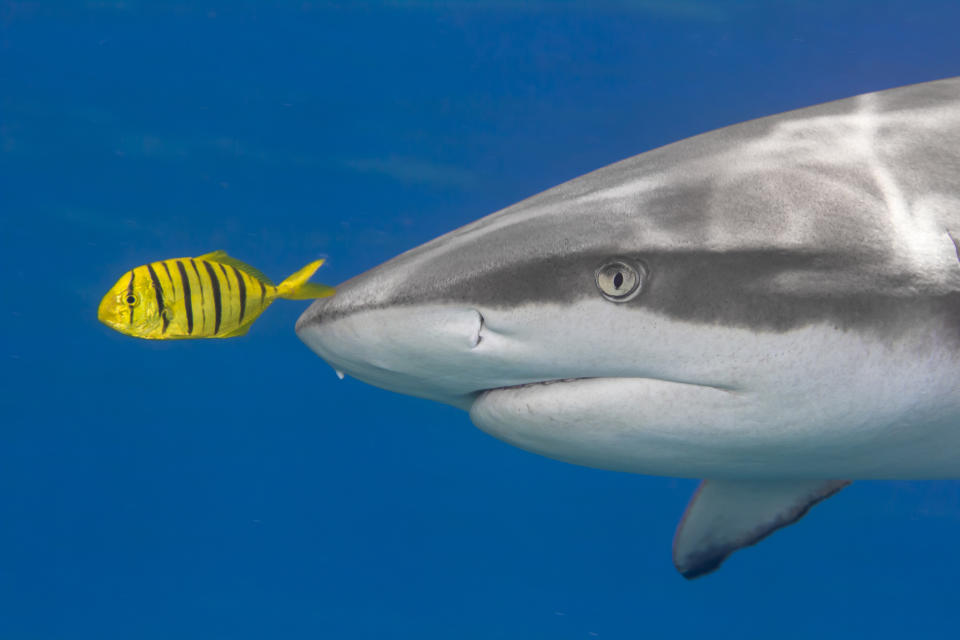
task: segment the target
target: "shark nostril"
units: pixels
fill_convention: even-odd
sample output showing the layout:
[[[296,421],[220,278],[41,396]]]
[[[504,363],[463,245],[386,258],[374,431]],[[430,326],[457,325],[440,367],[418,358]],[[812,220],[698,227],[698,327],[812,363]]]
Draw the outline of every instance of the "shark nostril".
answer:
[[[484,317],[478,310],[477,312],[478,322],[476,331],[472,339],[471,348],[475,348],[479,345],[482,340],[482,332],[484,328]]]

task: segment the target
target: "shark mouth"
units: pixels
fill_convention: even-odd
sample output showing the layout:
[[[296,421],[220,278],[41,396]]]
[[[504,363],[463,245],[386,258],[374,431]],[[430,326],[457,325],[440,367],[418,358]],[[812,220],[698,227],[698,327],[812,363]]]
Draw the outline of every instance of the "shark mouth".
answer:
[[[539,380],[513,385],[507,385],[480,390],[476,392],[476,396],[501,391],[514,391],[557,384],[605,380],[612,381],[616,380],[623,381],[646,381],[708,388],[731,393],[735,393],[739,390],[730,386],[712,383],[683,381],[645,376],[587,376],[583,377],[573,377]]]
[[[549,379],[528,382],[515,385],[508,385],[481,390],[477,394],[508,390],[516,390],[539,386],[544,386],[563,383],[569,383],[587,380],[592,380],[613,379],[600,376],[598,377],[576,377]]]

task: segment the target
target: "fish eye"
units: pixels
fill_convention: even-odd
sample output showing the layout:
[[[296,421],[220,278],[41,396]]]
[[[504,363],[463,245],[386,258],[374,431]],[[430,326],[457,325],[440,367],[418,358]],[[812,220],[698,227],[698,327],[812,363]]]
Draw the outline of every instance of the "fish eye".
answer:
[[[124,297],[124,302],[129,305],[136,305],[138,301],[138,297],[134,294],[130,293]]]
[[[616,302],[624,302],[633,298],[640,292],[647,276],[646,268],[640,264],[633,265],[627,261],[618,259],[608,262],[599,268],[596,273],[596,284],[605,299]]]

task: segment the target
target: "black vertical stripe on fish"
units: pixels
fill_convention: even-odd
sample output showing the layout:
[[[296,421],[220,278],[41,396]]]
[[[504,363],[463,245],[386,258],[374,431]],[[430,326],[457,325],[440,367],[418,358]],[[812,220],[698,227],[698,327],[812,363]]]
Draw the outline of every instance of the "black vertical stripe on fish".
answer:
[[[182,295],[182,284],[180,287],[180,291],[178,294],[178,287],[176,279],[173,276],[166,261],[162,261],[163,268],[170,283],[170,287],[167,303],[172,305],[167,319],[170,319],[176,317],[176,304]]]
[[[232,291],[232,285],[224,265],[218,262],[217,264],[223,274],[225,280],[227,285],[227,289],[228,293]]]
[[[188,277],[183,263],[177,259],[176,264],[182,280],[182,288],[184,296],[185,306],[187,321],[188,334],[192,334],[193,330],[193,316],[191,290]]]
[[[261,281],[257,280],[258,284],[260,288],[260,305],[262,311],[264,305],[265,289],[264,285]]]
[[[128,305],[130,313],[129,322],[132,325],[134,321],[134,312],[136,299],[134,293],[134,288],[135,272],[131,270],[130,277],[130,281],[128,285],[125,301]],[[129,302],[133,298],[134,303]]]
[[[238,325],[242,324],[245,311],[246,297],[246,286],[242,275],[237,268],[232,265],[231,267],[237,279],[238,283],[240,306]]]
[[[219,332],[221,322],[222,302],[221,297],[220,280],[210,262],[202,261],[210,278],[213,291],[213,298],[215,314],[215,323],[214,334]]]
[[[220,270],[223,275],[223,279],[226,283],[227,289],[225,316],[225,321],[229,323],[231,327],[236,328],[232,326],[234,322],[233,315],[235,304],[235,299],[232,293],[232,283],[225,266],[221,263],[215,262],[216,265]]]
[[[162,291],[159,279],[151,264],[148,264],[147,267],[153,286],[155,290],[156,300],[158,308],[158,312],[162,320],[162,334],[166,332],[169,324],[169,320],[165,311]]]
[[[201,311],[201,331],[205,331],[206,327],[205,302],[205,291],[201,277],[194,260],[191,257],[190,263],[197,278],[200,293]]]
[[[171,273],[165,260],[161,263],[171,284],[174,302],[176,299],[176,290],[175,281],[171,274]]]

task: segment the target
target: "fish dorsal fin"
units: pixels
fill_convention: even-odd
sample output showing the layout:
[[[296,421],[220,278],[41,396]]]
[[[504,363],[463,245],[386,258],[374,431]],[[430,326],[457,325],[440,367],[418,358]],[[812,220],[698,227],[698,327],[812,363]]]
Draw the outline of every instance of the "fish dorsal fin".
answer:
[[[733,480],[711,480],[702,482],[689,504],[675,535],[673,553],[675,566],[685,578],[694,578],[713,571],[734,551],[756,543],[774,531],[797,521],[815,504],[832,495],[847,485],[849,481],[816,479],[795,481]]]
[[[230,256],[224,250],[219,250],[199,256],[195,259],[200,259],[217,262],[234,267],[252,277],[268,285],[273,286],[273,282],[264,274],[252,266]]]

